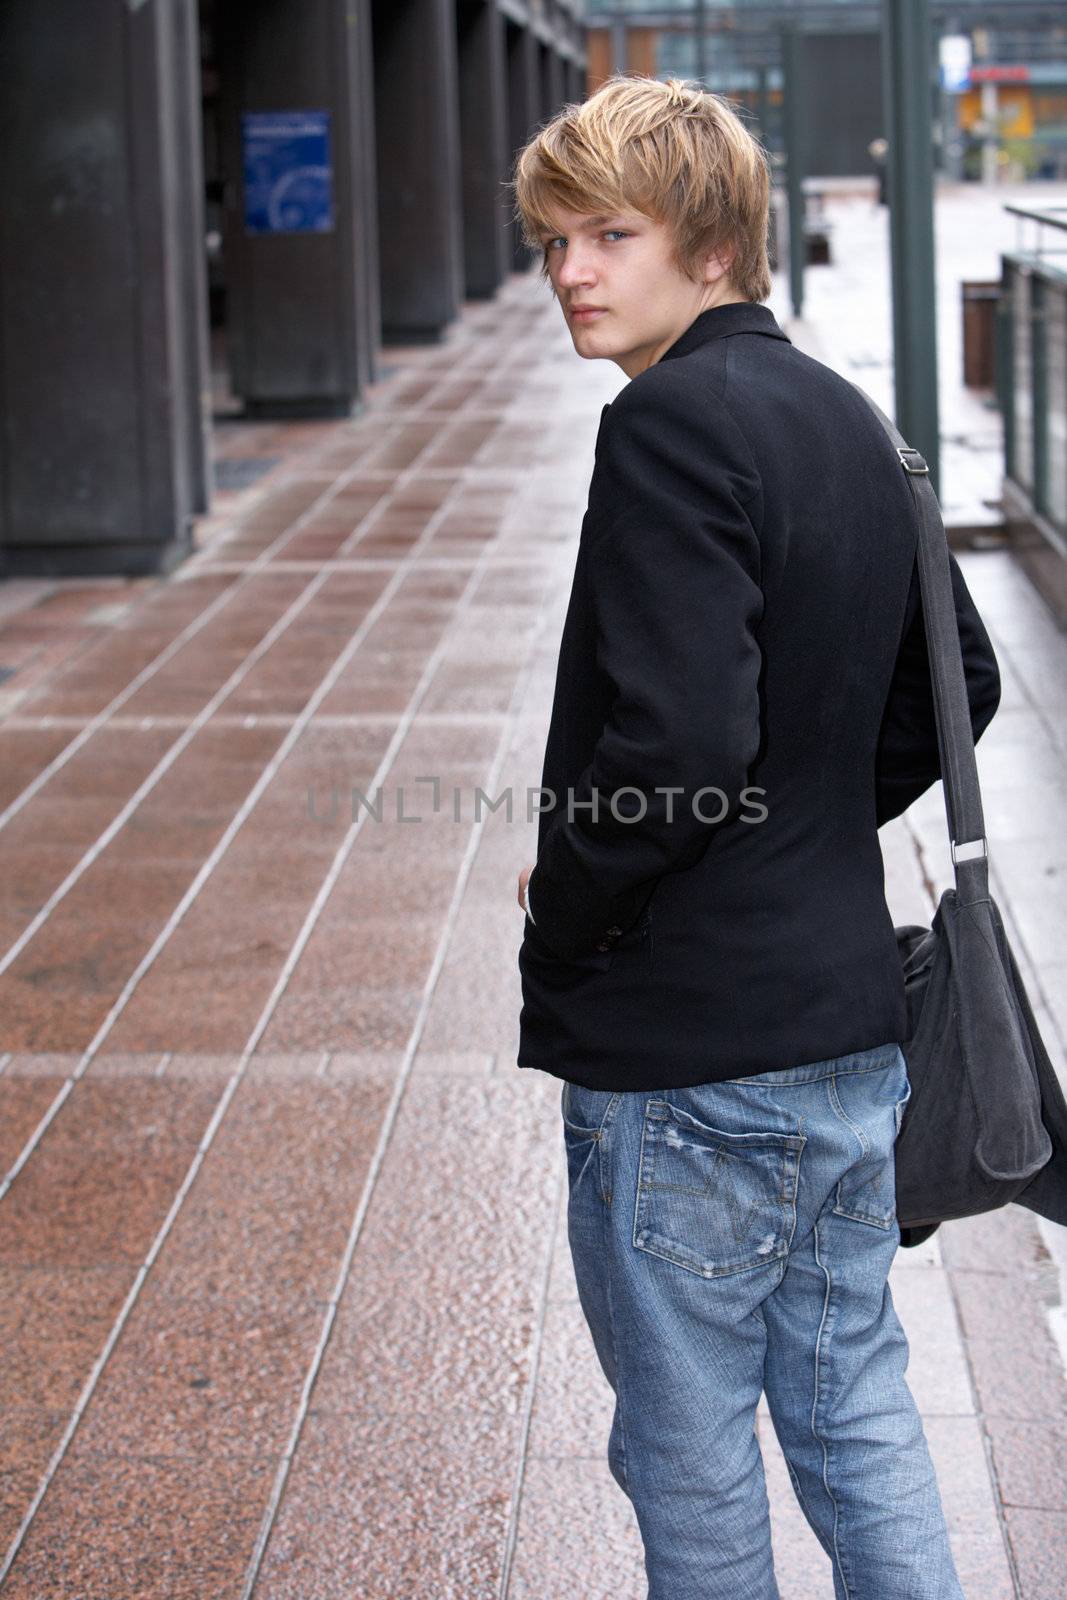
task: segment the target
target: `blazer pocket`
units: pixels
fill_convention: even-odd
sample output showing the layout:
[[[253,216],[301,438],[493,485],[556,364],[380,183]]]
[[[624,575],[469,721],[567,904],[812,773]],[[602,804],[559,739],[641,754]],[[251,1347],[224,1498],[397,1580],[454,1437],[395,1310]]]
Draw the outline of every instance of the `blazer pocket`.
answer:
[[[614,940],[604,939],[607,949],[591,948],[573,956],[561,957],[554,953],[539,933],[536,925],[528,915],[525,925],[525,941],[538,960],[548,962],[562,971],[605,971],[611,968],[620,950],[628,951],[642,947],[651,949],[651,905],[647,903],[642,912],[633,924]]]
[[[805,1136],[773,1133],[727,1133],[708,1126],[666,1100],[650,1098],[645,1109],[632,1240],[636,1247],[709,1279],[772,1264],[787,1256],[795,1225],[797,1181]]]
[[[601,971],[609,969],[614,957],[614,950],[600,951],[594,949],[574,956],[562,957],[556,954],[541,936],[532,920],[528,917],[526,922],[524,940],[527,949],[540,967],[550,969],[560,976],[566,977],[584,971]]]

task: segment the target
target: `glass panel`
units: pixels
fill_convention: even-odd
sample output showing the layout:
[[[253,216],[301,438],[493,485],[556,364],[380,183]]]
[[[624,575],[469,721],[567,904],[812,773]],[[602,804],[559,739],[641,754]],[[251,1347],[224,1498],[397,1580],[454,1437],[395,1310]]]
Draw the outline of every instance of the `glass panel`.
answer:
[[[1014,456],[1015,480],[1026,489],[1033,488],[1032,390],[1032,335],[1030,278],[1028,273],[1017,271],[1013,275],[1012,314],[1014,356],[1013,369]]]
[[[1048,515],[1058,529],[1067,533],[1067,285],[1050,283],[1045,288],[1046,383],[1047,387]]]

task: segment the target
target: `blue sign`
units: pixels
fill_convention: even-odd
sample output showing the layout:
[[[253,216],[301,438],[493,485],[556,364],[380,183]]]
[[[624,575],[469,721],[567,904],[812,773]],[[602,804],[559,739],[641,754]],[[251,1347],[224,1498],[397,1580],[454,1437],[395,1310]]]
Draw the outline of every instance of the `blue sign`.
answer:
[[[330,152],[330,112],[315,110],[242,114],[245,227],[247,233],[329,232],[334,228],[333,175]]]
[[[969,88],[972,63],[972,42],[968,35],[944,35],[939,42],[940,78],[942,88],[946,93],[962,94]]]

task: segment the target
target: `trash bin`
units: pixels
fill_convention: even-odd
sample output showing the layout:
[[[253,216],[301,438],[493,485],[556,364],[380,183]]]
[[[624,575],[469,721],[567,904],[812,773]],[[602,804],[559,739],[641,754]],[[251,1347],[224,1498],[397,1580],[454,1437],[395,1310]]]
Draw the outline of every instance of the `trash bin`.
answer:
[[[961,283],[962,301],[964,386],[991,390],[995,380],[995,330],[997,307],[1001,290],[1000,280],[992,281],[970,281]]]
[[[832,226],[825,213],[825,193],[820,189],[805,182],[805,206],[804,225],[806,249],[805,254],[806,264],[810,266],[831,264],[830,238]]]

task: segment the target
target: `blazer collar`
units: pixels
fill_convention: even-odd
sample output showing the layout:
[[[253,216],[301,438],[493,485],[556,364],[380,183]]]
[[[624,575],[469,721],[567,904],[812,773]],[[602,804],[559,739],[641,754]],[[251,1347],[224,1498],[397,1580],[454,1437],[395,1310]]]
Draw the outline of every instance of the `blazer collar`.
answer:
[[[701,312],[659,359],[660,362],[687,354],[699,346],[717,338],[742,333],[761,334],[791,342],[766,305],[746,301],[728,303],[708,308]]]

